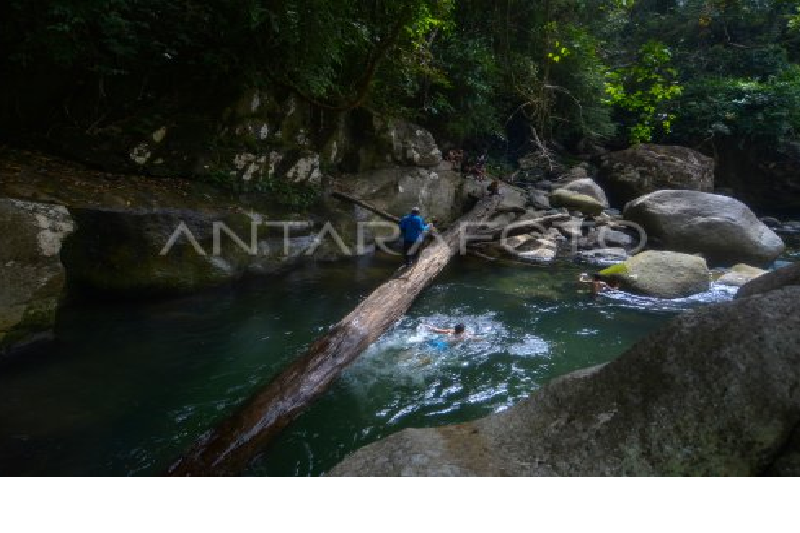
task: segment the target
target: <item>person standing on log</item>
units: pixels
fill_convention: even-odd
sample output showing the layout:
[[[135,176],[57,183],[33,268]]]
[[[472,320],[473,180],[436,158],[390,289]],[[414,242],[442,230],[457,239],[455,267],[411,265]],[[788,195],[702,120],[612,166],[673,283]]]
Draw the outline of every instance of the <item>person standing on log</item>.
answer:
[[[403,240],[403,251],[406,267],[410,267],[415,261],[423,241],[426,232],[430,229],[430,225],[426,224],[420,213],[420,207],[413,207],[411,212],[402,218],[399,223],[399,226]]]

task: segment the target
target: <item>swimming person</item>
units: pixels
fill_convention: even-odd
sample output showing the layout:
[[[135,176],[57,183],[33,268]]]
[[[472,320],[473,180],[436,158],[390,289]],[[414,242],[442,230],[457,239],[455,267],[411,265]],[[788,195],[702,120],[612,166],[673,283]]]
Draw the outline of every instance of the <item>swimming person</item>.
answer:
[[[431,326],[426,325],[427,328],[435,333],[442,334],[451,335],[460,339],[466,337],[466,331],[464,323],[459,323],[452,329],[442,329]]]
[[[432,227],[426,223],[421,216],[419,207],[413,207],[410,213],[405,216],[400,220],[399,225],[403,240],[403,252],[406,267],[410,267],[416,259],[420,248],[424,239],[425,233]]]
[[[428,343],[432,345],[436,344],[435,348],[443,343],[448,344],[454,344],[466,340],[483,340],[483,337],[481,337],[467,333],[465,325],[463,323],[459,323],[452,329],[442,329],[427,325],[423,326],[435,333],[451,336],[447,341],[428,341]]]
[[[592,296],[596,296],[605,291],[619,288],[616,284],[604,282],[600,273],[596,273],[590,278],[588,274],[582,273],[579,277],[579,282],[584,283],[591,283],[590,291]]]

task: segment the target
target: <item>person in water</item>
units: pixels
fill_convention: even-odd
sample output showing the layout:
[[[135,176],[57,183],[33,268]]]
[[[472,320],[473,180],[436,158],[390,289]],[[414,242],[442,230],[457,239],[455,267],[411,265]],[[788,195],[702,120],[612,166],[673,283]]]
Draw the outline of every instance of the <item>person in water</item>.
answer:
[[[406,267],[410,267],[416,260],[420,248],[425,237],[425,233],[431,229],[430,225],[426,224],[425,220],[420,216],[420,207],[413,207],[409,213],[400,220],[399,225],[403,241],[403,252]]]
[[[597,273],[592,276],[591,282],[591,293],[594,297],[599,294],[608,290],[614,290],[618,289],[618,285],[613,282],[607,282],[603,280],[601,274]]]
[[[436,328],[432,326],[426,326],[427,328],[435,333],[442,334],[451,335],[458,338],[466,338],[466,329],[464,323],[459,323],[452,329],[444,329]]]

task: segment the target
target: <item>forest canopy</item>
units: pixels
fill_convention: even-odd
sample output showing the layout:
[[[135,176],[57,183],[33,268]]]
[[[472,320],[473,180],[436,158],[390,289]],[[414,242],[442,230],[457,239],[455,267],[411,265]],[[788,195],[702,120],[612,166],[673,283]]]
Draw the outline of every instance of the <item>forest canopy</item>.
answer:
[[[182,94],[233,92],[247,86],[281,86],[324,108],[344,110],[364,106],[420,122],[452,141],[506,137],[511,124],[538,138],[568,143],[584,138],[624,142],[667,141],[697,146],[723,136],[766,141],[794,137],[800,126],[800,0],[182,0],[6,0],[0,10],[0,73],[3,77],[3,116],[14,116],[22,123],[45,112],[65,116],[89,126],[144,108],[157,99]]]

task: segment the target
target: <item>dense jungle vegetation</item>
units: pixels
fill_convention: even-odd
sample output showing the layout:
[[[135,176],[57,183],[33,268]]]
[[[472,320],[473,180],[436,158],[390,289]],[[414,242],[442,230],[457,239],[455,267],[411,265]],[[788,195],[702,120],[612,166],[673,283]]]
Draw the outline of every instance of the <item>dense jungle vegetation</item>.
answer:
[[[582,138],[621,143],[655,141],[698,146],[723,136],[768,141],[794,137],[800,122],[800,1],[790,0],[214,0],[7,0],[0,9],[0,62],[2,115],[7,124],[19,129],[67,119],[88,129],[104,126],[125,115],[140,112],[166,98],[219,99],[249,85],[286,87],[324,108],[346,110],[362,105],[420,122],[452,142],[480,139],[506,140],[509,135],[571,144]]]

